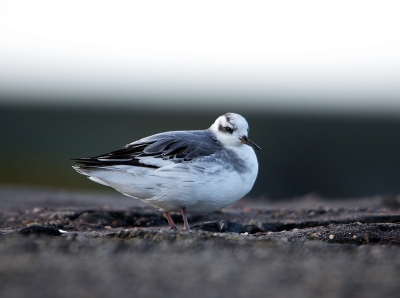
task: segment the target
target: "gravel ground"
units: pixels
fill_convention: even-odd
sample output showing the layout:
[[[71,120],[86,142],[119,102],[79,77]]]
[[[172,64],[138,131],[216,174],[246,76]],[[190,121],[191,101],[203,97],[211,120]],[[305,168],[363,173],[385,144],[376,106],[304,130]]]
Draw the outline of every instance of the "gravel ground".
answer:
[[[400,290],[400,196],[328,201],[313,195],[277,203],[264,200],[244,200],[219,212],[202,216],[188,216],[193,231],[171,231],[161,213],[154,208],[123,196],[91,193],[71,193],[52,190],[2,186],[0,192],[0,297],[108,297],[117,295],[139,297],[308,297],[313,296],[336,297],[397,297]],[[175,215],[174,219],[182,227],[180,216]]]

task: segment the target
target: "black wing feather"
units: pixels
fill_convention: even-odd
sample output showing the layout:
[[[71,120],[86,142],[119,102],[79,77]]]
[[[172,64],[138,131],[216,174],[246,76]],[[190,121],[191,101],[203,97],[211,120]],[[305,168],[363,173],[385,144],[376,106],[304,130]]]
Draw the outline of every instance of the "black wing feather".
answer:
[[[151,136],[127,145],[121,149],[105,154],[94,157],[75,159],[81,166],[94,166],[98,167],[118,165],[128,165],[144,167],[157,168],[158,166],[146,164],[140,161],[140,158],[152,156],[151,157],[172,160],[177,163],[186,162],[196,158],[207,156],[211,155],[221,148],[219,143],[211,132],[207,131],[181,131],[164,133]]]

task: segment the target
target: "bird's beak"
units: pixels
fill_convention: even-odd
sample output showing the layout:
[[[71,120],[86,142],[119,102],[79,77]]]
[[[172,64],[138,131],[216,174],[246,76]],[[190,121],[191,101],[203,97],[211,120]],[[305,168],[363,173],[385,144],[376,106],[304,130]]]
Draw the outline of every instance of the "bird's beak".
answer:
[[[259,151],[261,151],[261,148],[253,142],[246,136],[245,135],[238,139],[242,142],[242,143],[247,145]]]

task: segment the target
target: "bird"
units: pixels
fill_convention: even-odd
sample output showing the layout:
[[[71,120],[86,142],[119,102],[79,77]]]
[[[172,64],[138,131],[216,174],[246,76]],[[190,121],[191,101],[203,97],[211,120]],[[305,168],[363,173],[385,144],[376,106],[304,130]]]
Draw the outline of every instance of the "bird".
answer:
[[[190,231],[187,214],[202,214],[214,212],[237,201],[243,197],[253,188],[258,172],[258,163],[255,150],[261,151],[261,148],[248,138],[249,126],[244,116],[234,113],[226,113],[216,119],[214,123],[206,130],[174,131],[160,133],[146,137],[128,144],[121,149],[93,157],[73,159],[76,163],[73,167],[77,172],[86,176],[91,180],[100,184],[111,187],[125,195],[152,205],[162,211],[169,224],[169,229],[178,229],[170,216],[171,212],[181,213],[185,230]]]

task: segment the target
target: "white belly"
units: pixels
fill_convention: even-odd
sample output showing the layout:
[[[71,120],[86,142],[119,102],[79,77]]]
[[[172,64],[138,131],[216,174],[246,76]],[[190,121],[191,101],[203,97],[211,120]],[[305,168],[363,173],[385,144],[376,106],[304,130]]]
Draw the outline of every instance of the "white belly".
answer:
[[[239,152],[246,166],[241,169],[234,168],[233,163],[217,163],[206,161],[199,161],[177,164],[171,163],[158,169],[129,166],[118,166],[93,169],[90,173],[80,171],[96,182],[113,187],[118,191],[128,196],[139,199],[164,211],[173,212],[179,212],[182,206],[186,207],[187,212],[192,214],[213,212],[237,201],[247,194],[252,188],[258,173],[258,164],[254,151],[247,145],[243,151]]]
[[[164,186],[166,189],[161,188],[159,194],[152,198],[143,200],[165,211],[179,212],[182,206],[186,206],[187,212],[192,214],[213,212],[219,210],[224,207],[237,201],[247,194],[251,189],[255,181],[256,175],[246,176],[230,171],[222,172],[217,176],[212,175],[208,177],[193,177],[193,180],[188,179],[184,181],[180,180]]]
[[[163,168],[155,170],[163,182],[158,184],[159,187],[152,198],[140,199],[157,207],[164,211],[168,211],[179,212],[182,206],[186,206],[187,212],[192,214],[213,212],[237,201],[246,195],[251,189],[256,179],[258,171],[258,163],[254,151],[248,147],[249,151],[246,152],[248,157],[245,161],[247,166],[246,172],[239,172],[226,165],[216,165],[208,168],[204,171],[197,171],[196,166],[202,166],[202,164],[194,163],[195,167],[190,166],[194,164],[180,165],[171,169],[171,172]]]

